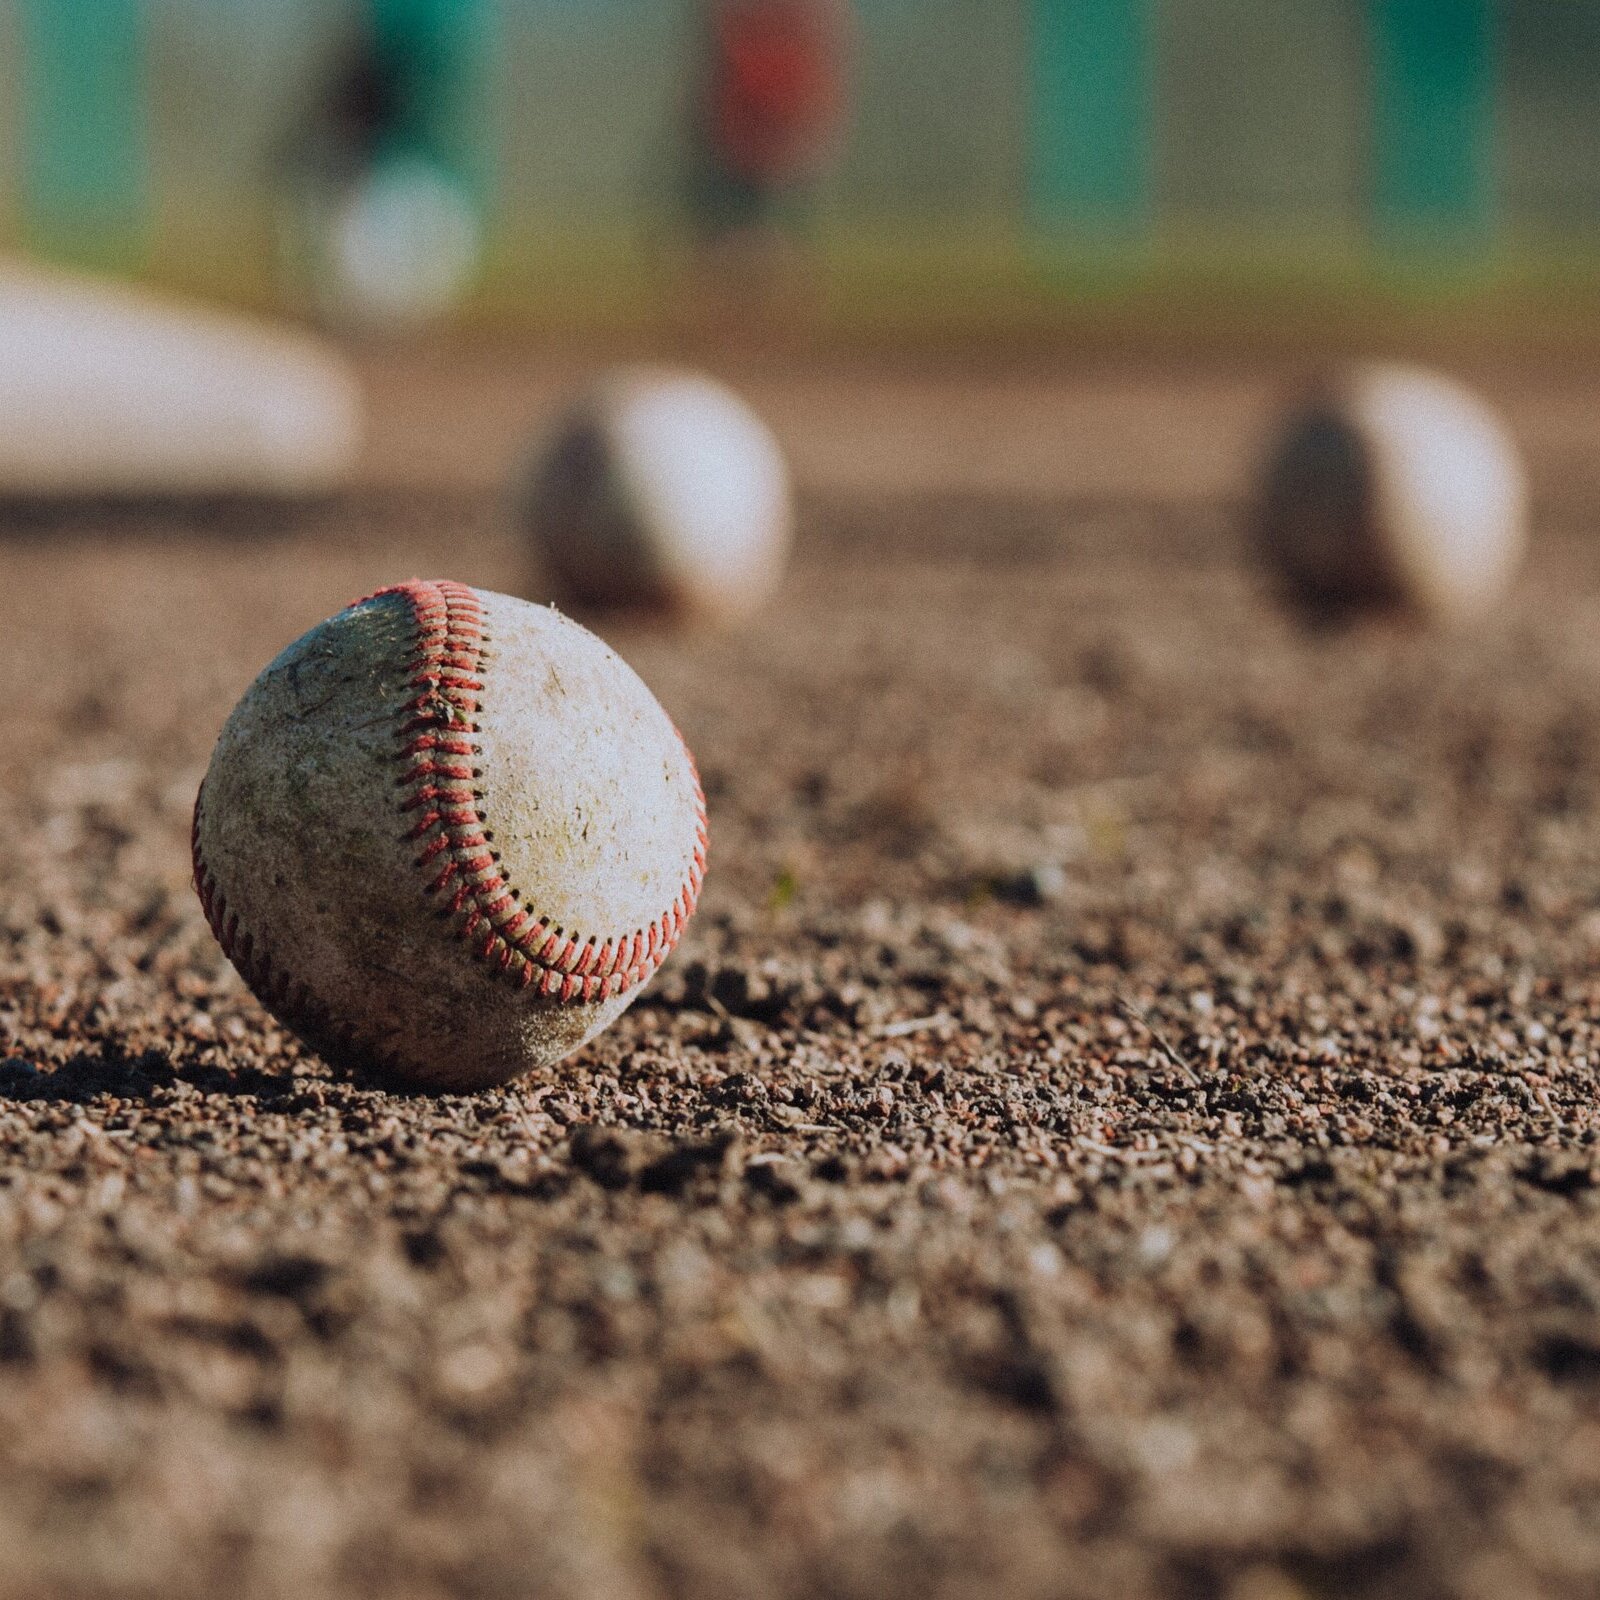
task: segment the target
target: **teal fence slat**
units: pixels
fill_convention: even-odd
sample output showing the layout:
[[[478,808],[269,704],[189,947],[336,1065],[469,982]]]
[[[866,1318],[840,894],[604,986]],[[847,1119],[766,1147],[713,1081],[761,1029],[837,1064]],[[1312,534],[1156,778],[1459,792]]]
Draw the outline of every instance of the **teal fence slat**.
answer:
[[[497,0],[368,0],[379,45],[391,58],[404,64],[408,105],[408,123],[397,136],[447,161],[481,193],[491,187],[496,165],[491,104],[495,87],[491,65],[497,52],[499,18]]]
[[[1494,105],[1496,82],[1495,0],[1371,0],[1373,99],[1373,209],[1379,231],[1413,237],[1435,235],[1458,237],[1487,229],[1493,210]]]
[[[147,217],[148,191],[145,129],[144,20],[141,0],[21,0],[19,33],[22,116],[19,184],[25,228],[41,245],[60,253],[125,259],[138,251]]]
[[[1150,191],[1152,0],[1033,0],[1031,51],[1030,202],[1034,221],[1054,231],[1124,234],[1136,231],[1147,217]]]

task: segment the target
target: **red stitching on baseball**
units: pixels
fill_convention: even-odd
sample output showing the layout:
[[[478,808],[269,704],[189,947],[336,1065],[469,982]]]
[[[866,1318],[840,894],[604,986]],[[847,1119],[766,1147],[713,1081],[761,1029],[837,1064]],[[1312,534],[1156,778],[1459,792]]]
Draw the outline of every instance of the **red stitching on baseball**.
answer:
[[[444,909],[473,957],[523,988],[538,982],[541,993],[565,1003],[622,993],[651,977],[675,946],[698,899],[706,865],[707,827],[704,794],[687,748],[695,806],[695,842],[687,878],[668,909],[642,929],[604,937],[562,929],[530,909],[497,868],[474,779],[483,754],[475,739],[489,667],[482,606],[473,590],[459,583],[411,581],[370,596],[399,595],[410,606],[417,634],[407,671],[414,696],[405,703],[397,733],[397,760],[407,768],[395,786],[408,792],[399,807],[411,825],[404,838],[422,846],[417,859],[429,898],[453,891]]]

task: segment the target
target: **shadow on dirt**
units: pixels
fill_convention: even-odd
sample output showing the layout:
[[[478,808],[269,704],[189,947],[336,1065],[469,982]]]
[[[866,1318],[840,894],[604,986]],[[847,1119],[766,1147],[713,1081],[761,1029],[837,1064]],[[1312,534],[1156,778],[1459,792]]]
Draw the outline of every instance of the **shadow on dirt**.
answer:
[[[252,1067],[227,1068],[203,1057],[199,1047],[191,1054],[149,1050],[133,1055],[112,1044],[77,1054],[52,1071],[21,1056],[0,1060],[0,1102],[43,1101],[86,1104],[105,1097],[150,1102],[182,1083],[203,1094],[251,1098],[269,1102],[287,1102],[303,1095],[307,1080],[290,1074],[266,1072]]]

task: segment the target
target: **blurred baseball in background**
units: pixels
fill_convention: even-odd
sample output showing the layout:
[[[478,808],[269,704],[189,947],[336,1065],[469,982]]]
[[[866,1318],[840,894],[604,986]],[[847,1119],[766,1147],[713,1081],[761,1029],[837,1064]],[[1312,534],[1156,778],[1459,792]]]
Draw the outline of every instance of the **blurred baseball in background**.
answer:
[[[453,311],[470,292],[480,256],[480,221],[463,186],[443,167],[422,157],[403,153],[386,157],[302,197],[310,302],[317,315],[329,325],[352,332],[399,333],[421,328]]]
[[[1355,364],[1327,378],[1296,404],[1269,449],[1262,481],[1257,531],[1264,556],[1294,600],[1316,613],[1395,610],[1435,623],[1460,622],[1482,613],[1502,594],[1521,562],[1527,541],[1527,490],[1517,448],[1492,408],[1461,385],[1434,372],[1404,364]]]
[[[630,366],[608,372],[582,393],[558,419],[538,451],[521,507],[539,562],[556,598],[581,606],[646,610],[711,622],[734,621],[754,611],[772,594],[780,579],[792,538],[794,516],[789,472],[777,440],[746,403],[721,383],[696,373]]]

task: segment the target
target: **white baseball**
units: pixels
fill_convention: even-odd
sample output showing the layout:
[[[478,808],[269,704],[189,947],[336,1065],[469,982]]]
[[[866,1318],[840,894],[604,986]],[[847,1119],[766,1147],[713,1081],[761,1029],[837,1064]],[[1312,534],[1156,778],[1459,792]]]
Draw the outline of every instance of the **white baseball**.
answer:
[[[322,308],[331,321],[377,330],[405,331],[420,328],[454,310],[468,294],[479,263],[481,241],[479,219],[464,189],[439,167],[415,157],[396,157],[377,163],[338,195],[321,242],[324,261],[319,284]]]
[[[601,378],[561,416],[541,449],[524,509],[539,556],[560,595],[579,604],[659,610],[714,621],[742,618],[767,599],[779,583],[791,541],[794,519],[789,474],[780,446],[762,420],[731,390],[702,374],[624,367]]]
[[[241,976],[274,1015],[333,1063],[429,1090],[476,1090],[558,1062],[611,1023],[631,1003],[677,942],[699,894],[706,858],[705,809],[693,762],[673,724],[634,672],[597,637],[549,608],[449,582],[410,581],[352,605],[298,639],[263,671],[225,723],[197,800],[193,830],[195,882],[211,926]]]
[[[1429,371],[1390,363],[1353,366],[1302,403],[1272,447],[1265,475],[1259,529],[1266,556],[1302,600],[1329,609],[1364,607],[1406,610],[1434,622],[1460,621],[1484,613],[1505,590],[1522,559],[1527,541],[1527,488],[1517,449],[1499,419],[1483,401],[1456,383]]]

